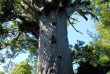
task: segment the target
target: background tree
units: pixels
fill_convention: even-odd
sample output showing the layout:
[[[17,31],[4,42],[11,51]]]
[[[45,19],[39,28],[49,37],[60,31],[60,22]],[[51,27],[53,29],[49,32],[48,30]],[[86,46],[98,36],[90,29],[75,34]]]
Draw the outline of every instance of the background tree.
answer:
[[[98,30],[99,34],[99,39],[97,39],[95,43],[96,43],[98,47],[102,47],[100,49],[101,51],[105,51],[106,54],[110,59],[109,55],[110,57],[109,51],[110,53],[109,49],[110,43],[109,45],[110,41],[109,43],[110,37],[109,39],[110,33],[109,35],[110,29],[109,31],[110,25],[109,26],[110,22],[109,18],[110,20],[110,14],[109,16],[110,11],[109,8],[110,2],[105,2],[105,3],[100,5],[101,10],[99,11],[101,12],[99,16],[101,21],[102,22],[97,23],[96,28]]]
[[[23,61],[13,67],[12,71],[10,71],[10,74],[31,74],[32,66],[31,67],[29,63],[28,65],[28,61]]]
[[[109,35],[110,29],[109,31],[110,24],[109,26],[110,22],[109,18],[110,20],[110,14],[109,16],[110,10],[110,0],[102,0],[100,1],[96,0],[96,4],[95,2],[92,3],[95,3],[94,9],[95,8],[94,12],[98,15],[99,19],[99,23],[98,21],[97,24],[95,26],[98,32],[95,37],[93,34],[94,39],[93,43],[96,48],[98,48],[99,51],[103,53],[101,57],[100,55],[100,63],[105,63],[110,61],[110,56],[109,52],[110,52],[109,48],[110,46],[109,42],[110,38],[109,39],[110,33]],[[110,65],[109,63],[106,65]]]

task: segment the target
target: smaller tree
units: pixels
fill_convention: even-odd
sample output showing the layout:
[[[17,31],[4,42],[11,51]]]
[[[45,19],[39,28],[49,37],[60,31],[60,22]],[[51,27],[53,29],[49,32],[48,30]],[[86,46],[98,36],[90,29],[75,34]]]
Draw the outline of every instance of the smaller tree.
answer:
[[[28,61],[23,61],[13,67],[12,71],[10,71],[10,74],[31,74],[32,67],[29,65]]]
[[[0,71],[0,74],[6,74],[2,71]]]

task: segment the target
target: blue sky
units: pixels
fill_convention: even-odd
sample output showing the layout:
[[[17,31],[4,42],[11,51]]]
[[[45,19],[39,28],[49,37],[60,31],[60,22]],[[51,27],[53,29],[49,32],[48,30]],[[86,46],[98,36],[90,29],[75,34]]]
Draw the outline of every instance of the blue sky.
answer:
[[[82,32],[80,33],[75,31],[71,25],[69,26],[68,27],[68,36],[69,44],[70,44],[74,45],[77,40],[80,40],[85,42],[85,44],[88,44],[91,40],[92,42],[92,38],[88,36],[90,35],[87,34],[87,30],[88,30],[94,33],[96,32],[96,28],[95,30],[94,25],[95,24],[93,18],[92,20],[90,16],[88,16],[88,21],[86,21],[83,17],[79,16],[78,17],[79,22],[76,24],[75,23],[75,27],[78,31]],[[82,33],[84,34],[81,34]]]
[[[88,21],[87,21],[83,18],[80,16],[75,16],[78,17],[79,22],[76,24],[75,23],[75,28],[84,34],[81,34],[77,32],[73,29],[71,25],[68,26],[68,36],[69,44],[75,45],[73,44],[75,44],[77,40],[79,40],[83,41],[87,44],[93,39],[90,37],[89,36],[87,33],[87,29],[88,30],[94,33],[97,31],[93,28],[94,23],[95,24],[93,19],[92,21],[90,16],[88,16]],[[17,63],[21,62],[19,61],[24,61],[28,56],[29,55],[25,53],[20,55],[16,58],[15,58],[14,62]],[[3,65],[4,65],[6,64],[2,64],[1,66],[0,64],[0,71],[3,71],[3,67],[2,69]]]

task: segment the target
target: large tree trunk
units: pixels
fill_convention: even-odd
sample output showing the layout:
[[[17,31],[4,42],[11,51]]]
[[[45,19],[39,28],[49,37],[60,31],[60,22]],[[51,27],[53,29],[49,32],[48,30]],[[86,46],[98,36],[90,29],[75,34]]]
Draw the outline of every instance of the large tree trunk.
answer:
[[[67,36],[67,18],[65,14],[66,13],[61,12],[63,13],[57,13],[59,12],[55,11],[53,12],[52,12],[47,16],[44,15],[40,16],[40,27],[39,42],[39,48],[38,59],[38,63],[37,74],[73,74],[73,70],[72,65],[71,56],[70,52],[69,47]]]

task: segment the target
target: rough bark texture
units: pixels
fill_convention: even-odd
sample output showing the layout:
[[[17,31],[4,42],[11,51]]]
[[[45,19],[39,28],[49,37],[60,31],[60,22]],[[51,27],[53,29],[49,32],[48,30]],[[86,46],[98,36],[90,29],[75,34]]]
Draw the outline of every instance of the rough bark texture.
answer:
[[[51,12],[48,16],[42,15],[40,18],[40,27],[39,42],[39,48],[38,59],[38,63],[37,74],[73,74],[72,64],[69,47],[67,36],[67,19],[66,15],[62,12],[63,13],[59,13],[56,11]]]

